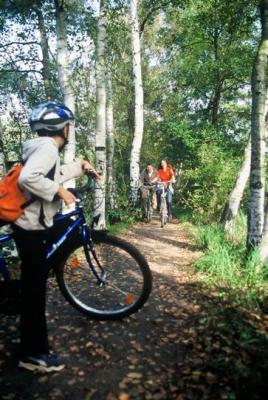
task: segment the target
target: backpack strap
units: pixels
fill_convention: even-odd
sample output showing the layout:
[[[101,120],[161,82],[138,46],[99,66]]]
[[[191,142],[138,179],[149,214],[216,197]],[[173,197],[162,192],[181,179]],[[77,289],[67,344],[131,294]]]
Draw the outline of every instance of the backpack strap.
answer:
[[[44,211],[43,200],[40,200],[41,204],[40,209],[39,222],[44,228],[48,228],[48,227],[45,223],[45,216]],[[51,169],[46,176],[46,178],[51,179],[49,180],[54,180],[55,173],[56,167],[56,163]],[[33,200],[34,202],[37,198],[34,200]]]
[[[25,202],[25,203],[21,205],[21,208],[24,209],[30,205],[38,199],[37,197],[33,196],[31,197],[33,198],[31,198]]]

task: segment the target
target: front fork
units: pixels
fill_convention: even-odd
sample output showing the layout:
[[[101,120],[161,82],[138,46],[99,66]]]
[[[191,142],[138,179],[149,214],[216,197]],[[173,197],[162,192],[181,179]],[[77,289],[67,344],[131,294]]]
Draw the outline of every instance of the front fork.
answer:
[[[97,283],[101,288],[105,283],[106,275],[107,275],[105,270],[104,269],[101,265],[97,257],[94,247],[94,243],[90,234],[90,232],[88,227],[85,222],[82,227],[82,236],[83,246],[88,266],[96,278],[97,279]],[[96,270],[92,262],[90,253],[93,257],[100,271],[99,274]]]
[[[162,206],[163,206],[165,202],[165,215],[167,218],[168,214],[167,201],[167,197],[165,196],[167,196],[165,191],[164,188],[161,194],[162,201],[161,199]]]
[[[5,261],[4,258],[0,257],[0,270],[5,281],[10,281],[11,277],[10,278],[10,274]]]

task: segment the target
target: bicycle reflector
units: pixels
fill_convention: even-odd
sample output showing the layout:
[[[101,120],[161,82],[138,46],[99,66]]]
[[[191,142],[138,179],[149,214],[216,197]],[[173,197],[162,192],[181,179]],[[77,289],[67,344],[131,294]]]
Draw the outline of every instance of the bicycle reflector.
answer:
[[[75,269],[79,267],[79,261],[77,257],[73,258],[70,260],[70,265],[72,269]]]
[[[128,306],[129,305],[134,303],[135,299],[134,295],[130,294],[128,294],[125,300],[125,302]]]

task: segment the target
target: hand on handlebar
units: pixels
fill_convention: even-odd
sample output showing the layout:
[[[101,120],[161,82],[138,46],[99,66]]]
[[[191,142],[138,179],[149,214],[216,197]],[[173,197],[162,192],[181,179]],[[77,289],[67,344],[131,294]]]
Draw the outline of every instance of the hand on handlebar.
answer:
[[[57,195],[64,201],[65,205],[69,205],[75,202],[76,200],[76,196],[68,190],[64,188],[64,187],[60,185],[58,191],[57,190]]]
[[[89,162],[85,160],[83,160],[82,163],[82,168],[85,173],[89,173],[97,179],[100,179],[101,178],[97,171],[93,168]]]
[[[101,175],[94,169],[92,168],[88,170],[86,170],[86,172],[91,174],[94,178],[99,179],[101,179]]]
[[[170,185],[170,184],[174,183],[170,180],[168,181],[164,181],[158,180],[157,184],[158,182],[158,184],[162,184],[165,189],[167,189]]]

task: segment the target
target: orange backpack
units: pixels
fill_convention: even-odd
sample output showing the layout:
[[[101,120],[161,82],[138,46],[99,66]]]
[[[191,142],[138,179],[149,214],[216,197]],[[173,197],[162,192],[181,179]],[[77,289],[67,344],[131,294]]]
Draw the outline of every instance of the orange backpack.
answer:
[[[28,199],[19,187],[18,182],[19,176],[23,167],[23,164],[17,164],[12,167],[0,182],[0,219],[8,222],[12,222],[18,219],[24,212],[24,208],[32,202],[32,201]]]

